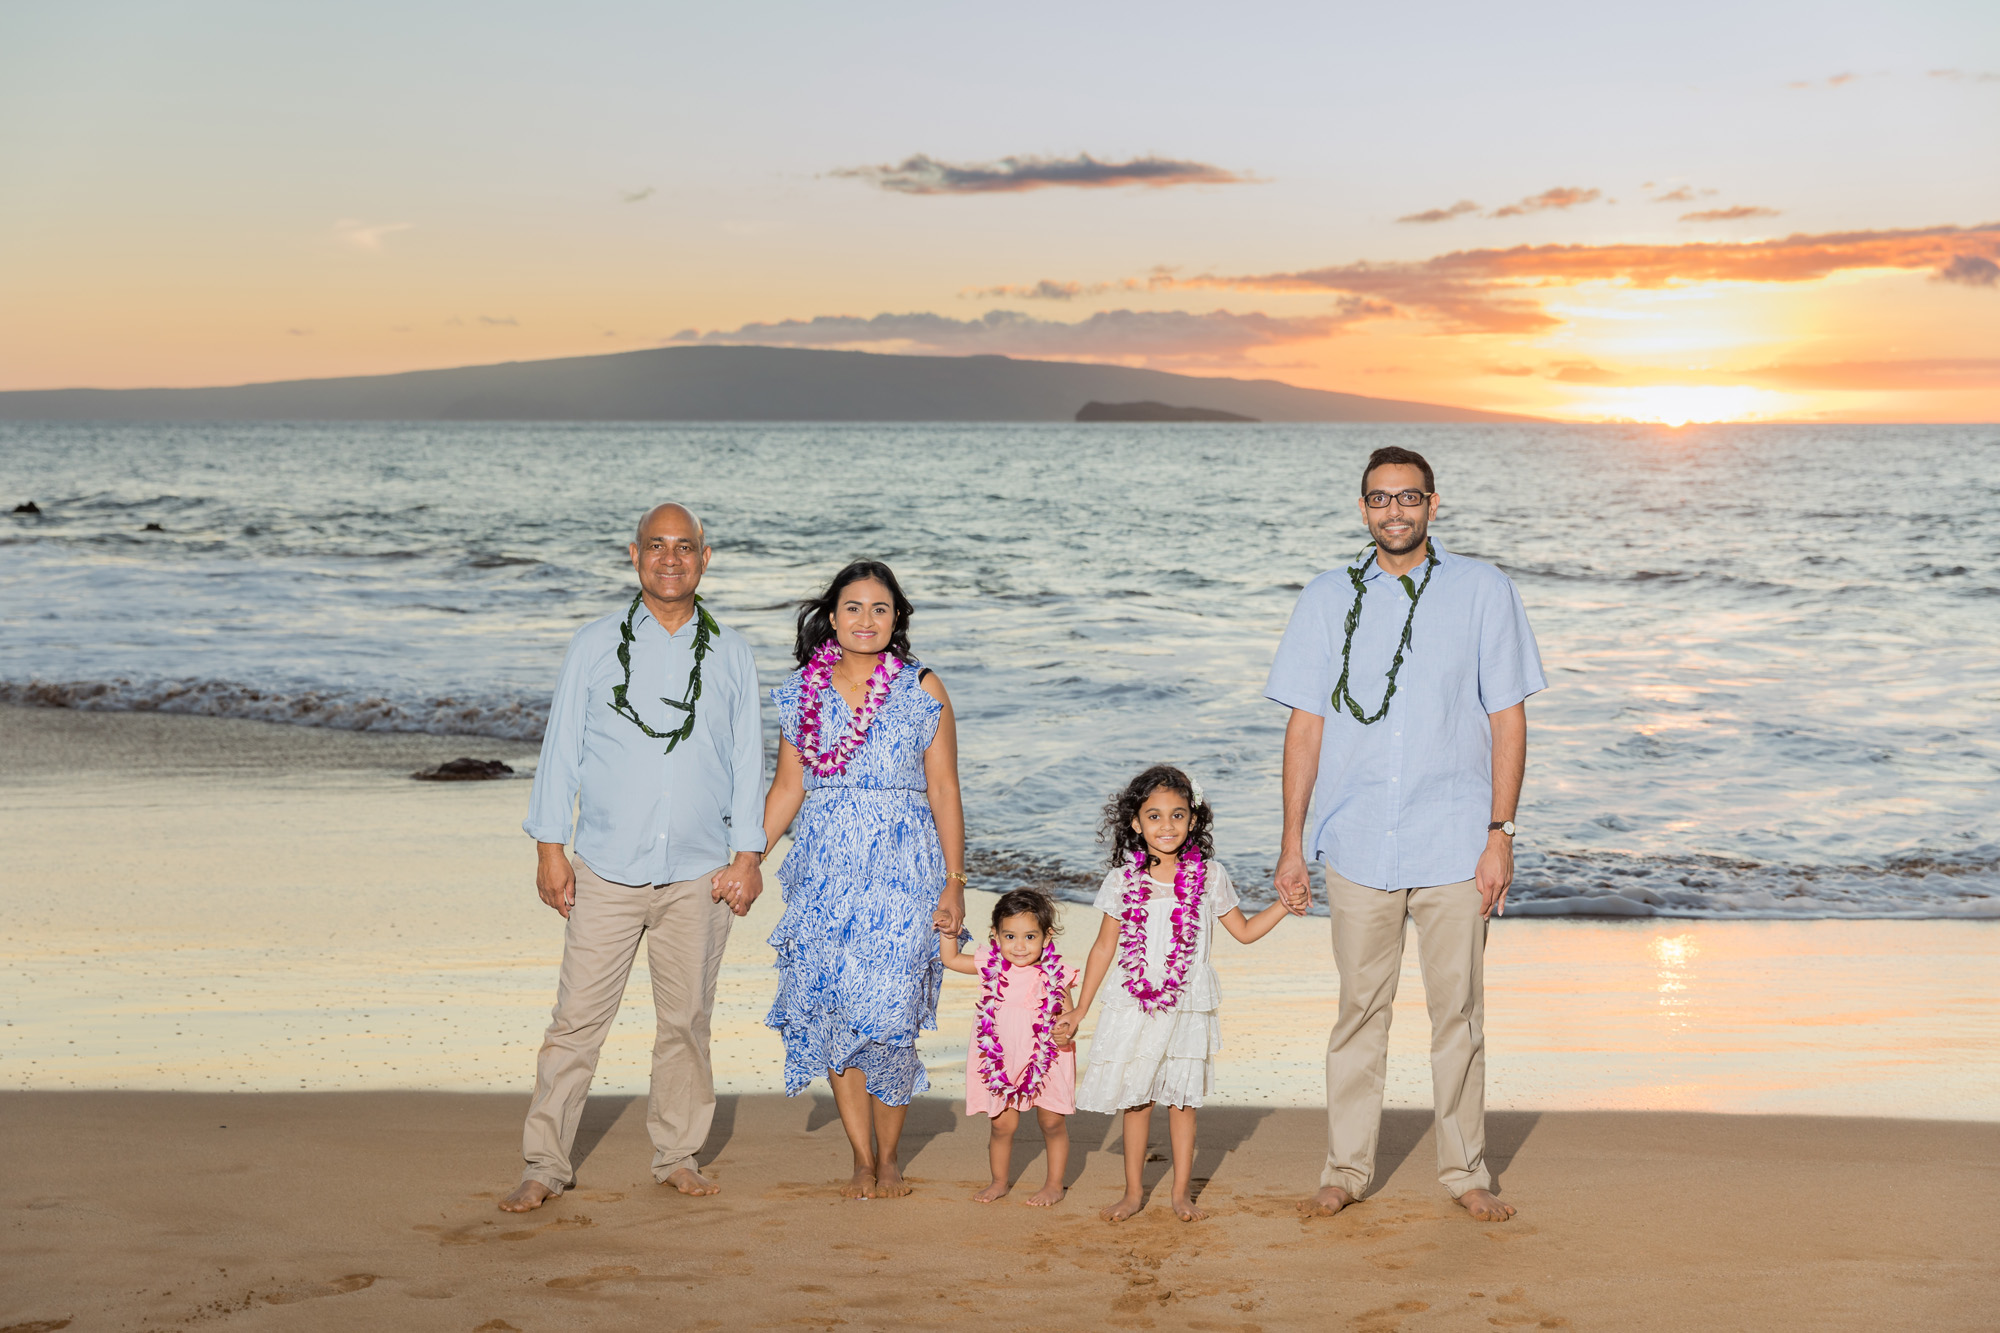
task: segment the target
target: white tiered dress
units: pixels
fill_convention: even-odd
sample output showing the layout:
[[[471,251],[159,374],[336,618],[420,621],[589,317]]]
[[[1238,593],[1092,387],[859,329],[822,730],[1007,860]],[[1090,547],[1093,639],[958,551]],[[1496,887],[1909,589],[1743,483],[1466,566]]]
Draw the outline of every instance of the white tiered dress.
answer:
[[[1077,1085],[1075,1101],[1078,1110],[1107,1113],[1159,1102],[1178,1107],[1199,1107],[1213,1088],[1214,1054],[1220,1050],[1219,985],[1210,957],[1215,920],[1240,904],[1225,868],[1216,860],[1207,861],[1198,932],[1184,987],[1172,1008],[1147,1015],[1127,988],[1121,948],[1098,992],[1101,1011],[1089,1050],[1089,1062]],[[1175,904],[1173,884],[1148,877],[1145,980],[1158,985],[1171,943],[1171,919]],[[1092,906],[1122,922],[1123,899],[1129,883],[1125,868],[1111,870]]]

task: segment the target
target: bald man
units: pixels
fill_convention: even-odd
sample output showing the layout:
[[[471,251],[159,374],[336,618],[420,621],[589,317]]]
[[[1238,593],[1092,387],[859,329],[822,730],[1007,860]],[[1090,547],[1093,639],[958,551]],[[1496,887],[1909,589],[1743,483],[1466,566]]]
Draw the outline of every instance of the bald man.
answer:
[[[538,1059],[535,1091],[524,1129],[525,1169],[520,1183],[498,1206],[513,1213],[533,1210],[575,1183],[571,1153],[588,1088],[642,939],[646,942],[656,1017],[648,1119],[655,1180],[694,1197],[715,1194],[719,1186],[701,1174],[695,1155],[708,1135],[715,1106],[709,1051],[710,1018],[732,914],[745,914],[762,889],[762,753],[757,672],[749,644],[703,609],[696,590],[712,556],[701,521],[685,506],[664,503],[644,515],[628,552],[640,586],[628,607],[586,624],[573,638],[557,682],[523,830],[538,842],[537,891],[567,921],[556,1001]]]

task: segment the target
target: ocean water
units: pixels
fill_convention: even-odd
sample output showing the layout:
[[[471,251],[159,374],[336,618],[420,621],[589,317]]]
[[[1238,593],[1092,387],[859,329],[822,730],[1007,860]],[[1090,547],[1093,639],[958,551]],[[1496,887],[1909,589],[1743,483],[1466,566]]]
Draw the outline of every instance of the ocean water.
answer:
[[[1276,858],[1281,710],[1260,697],[1271,654],[1302,584],[1354,555],[1365,537],[1351,500],[1367,450],[1389,442],[1422,450],[1438,469],[1444,543],[1504,568],[1522,588],[1552,686],[1529,702],[1530,759],[1512,915],[2000,918],[2000,427],[1289,426],[3,425],[0,442],[0,703],[151,710],[534,741],[566,640],[581,622],[624,606],[633,583],[623,547],[641,510],[671,497],[705,515],[717,553],[703,588],[715,613],[750,638],[768,685],[788,671],[794,607],[851,557],[887,559],[915,601],[914,645],[947,682],[959,714],[972,866],[984,885],[1031,879],[1086,900],[1102,871],[1094,824],[1107,793],[1147,762],[1177,761],[1202,779],[1218,812],[1218,850],[1242,882],[1265,882]],[[32,498],[41,515],[3,512]]]

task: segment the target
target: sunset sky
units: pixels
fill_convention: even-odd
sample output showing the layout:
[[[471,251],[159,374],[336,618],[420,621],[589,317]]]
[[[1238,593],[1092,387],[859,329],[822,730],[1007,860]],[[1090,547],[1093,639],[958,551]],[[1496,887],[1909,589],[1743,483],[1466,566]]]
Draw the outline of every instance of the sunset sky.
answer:
[[[1100,360],[1579,419],[2000,420],[2000,8],[1980,2],[1589,4],[745,4],[105,3],[0,6],[0,388],[195,385],[384,372],[707,341]]]

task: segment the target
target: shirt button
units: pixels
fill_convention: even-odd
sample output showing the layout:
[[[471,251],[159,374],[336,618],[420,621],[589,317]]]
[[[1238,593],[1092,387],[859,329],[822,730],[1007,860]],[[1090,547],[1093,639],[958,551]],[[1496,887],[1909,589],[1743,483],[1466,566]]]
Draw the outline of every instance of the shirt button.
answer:
[[[1399,782],[1399,777],[1392,776],[1391,780],[1392,783]]]

